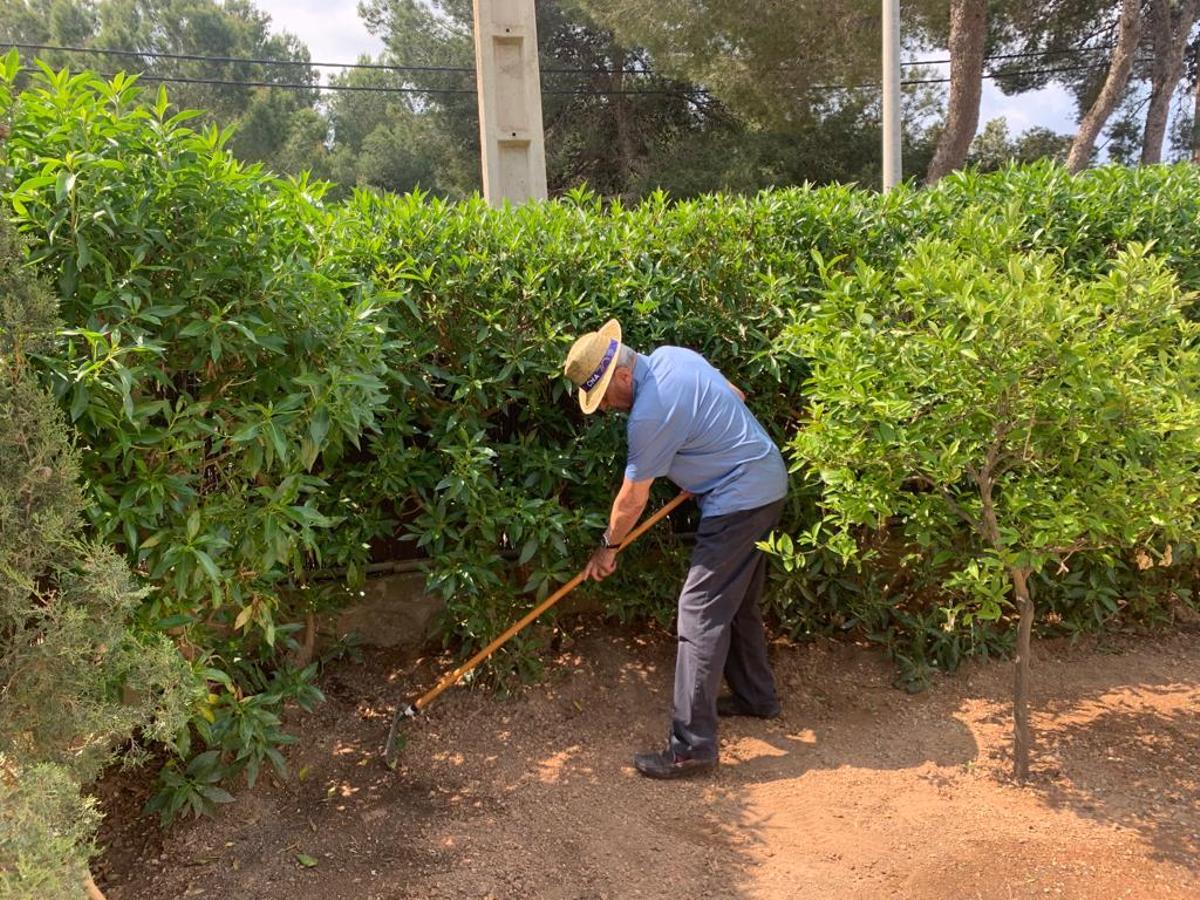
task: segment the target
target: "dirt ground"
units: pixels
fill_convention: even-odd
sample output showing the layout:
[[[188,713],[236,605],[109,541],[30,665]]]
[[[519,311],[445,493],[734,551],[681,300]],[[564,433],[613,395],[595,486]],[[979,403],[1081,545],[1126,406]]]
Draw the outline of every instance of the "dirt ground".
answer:
[[[323,679],[329,702],[288,722],[302,740],[290,753],[289,778],[244,791],[214,819],[186,822],[163,837],[153,822],[135,815],[147,791],[142,782],[114,777],[102,786],[109,818],[100,839],[108,849],[94,869],[109,898],[506,898],[1081,897],[1200,897],[1200,646],[1195,634],[1162,639],[1126,638],[1087,648],[1040,644],[1034,674],[1035,775],[1025,788],[1009,781],[1011,666],[975,662],[915,697],[892,688],[893,669],[877,652],[836,644],[772,647],[786,712],[778,721],[731,719],[722,726],[722,765],[713,778],[667,783],[644,780],[629,766],[632,751],[659,747],[666,734],[674,649],[670,635],[621,633],[587,622],[578,626],[544,682],[507,699],[459,687],[447,693],[410,730],[400,768],[390,773],[377,757],[395,703],[434,679],[440,660],[409,661],[378,651],[359,664],[339,663]]]

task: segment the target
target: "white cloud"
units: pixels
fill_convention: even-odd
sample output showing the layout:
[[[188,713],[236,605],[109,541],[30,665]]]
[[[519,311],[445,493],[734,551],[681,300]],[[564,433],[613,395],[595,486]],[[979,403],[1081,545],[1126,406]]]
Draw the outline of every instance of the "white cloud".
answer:
[[[368,32],[358,13],[357,0],[256,0],[255,6],[271,16],[272,31],[290,31],[307,45],[312,59],[317,62],[347,63],[356,61],[360,54],[378,55],[384,47],[382,41]],[[338,70],[324,70],[325,76]]]
[[[1051,85],[1045,88],[1007,97],[991,81],[985,81],[981,105],[979,122],[981,130],[989,120],[999,117],[1005,117],[1011,134],[1016,135],[1032,127],[1042,126],[1061,134],[1073,134],[1076,129],[1077,111],[1074,98],[1060,85]]]
[[[1041,126],[1061,134],[1072,134],[1076,131],[1078,114],[1074,99],[1062,86],[1053,84],[1043,89],[1010,96],[1004,94],[992,79],[983,80],[979,122],[979,130],[983,129],[987,122],[998,117],[1005,117],[1011,134],[1016,135],[1032,127]],[[915,54],[912,58],[921,62],[942,64],[930,66],[927,72],[936,77],[949,76],[948,51],[944,48],[927,48]],[[947,90],[949,85],[942,85],[942,90]]]

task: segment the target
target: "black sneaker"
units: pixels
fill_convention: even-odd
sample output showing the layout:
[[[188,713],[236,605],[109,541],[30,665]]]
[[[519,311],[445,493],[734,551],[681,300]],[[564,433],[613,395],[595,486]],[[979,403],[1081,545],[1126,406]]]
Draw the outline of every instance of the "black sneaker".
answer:
[[[655,752],[637,753],[634,757],[634,765],[638,772],[648,777],[658,779],[674,779],[703,774],[716,770],[717,758],[694,758],[678,754],[668,748],[665,752]]]
[[[778,718],[781,714],[781,706],[777,701],[773,706],[762,709],[753,708],[747,705],[737,697],[733,695],[718,696],[717,703],[717,714],[722,717],[741,716],[769,719]]]

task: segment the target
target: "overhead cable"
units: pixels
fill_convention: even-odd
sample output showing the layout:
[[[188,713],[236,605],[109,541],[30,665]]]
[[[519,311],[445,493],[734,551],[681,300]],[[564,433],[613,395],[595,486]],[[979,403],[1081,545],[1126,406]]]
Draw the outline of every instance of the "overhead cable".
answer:
[[[474,66],[424,65],[371,63],[320,62],[286,59],[174,53],[155,51],[13,42],[2,45],[19,49],[91,54],[148,59],[168,59],[189,61],[326,68],[377,70],[401,72],[438,72],[474,74]],[[543,67],[539,70],[545,74],[605,75],[624,74],[653,77],[657,74],[644,68],[603,69],[597,68]],[[1090,47],[998,54],[985,57],[985,61],[1037,58],[1048,56],[1085,53],[1109,48],[1113,45],[1096,45]],[[900,64],[904,67],[916,67],[949,64],[951,59],[905,61]]]

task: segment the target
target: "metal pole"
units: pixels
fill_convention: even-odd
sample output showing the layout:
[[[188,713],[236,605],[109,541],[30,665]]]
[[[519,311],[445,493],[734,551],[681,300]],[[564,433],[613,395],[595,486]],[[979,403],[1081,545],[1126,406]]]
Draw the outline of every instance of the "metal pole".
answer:
[[[882,0],[882,115],[883,147],[882,188],[886,192],[902,181],[901,155],[900,58],[900,13],[899,0]]]

